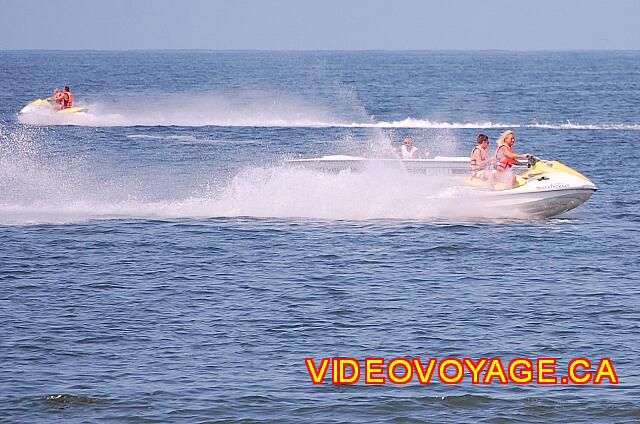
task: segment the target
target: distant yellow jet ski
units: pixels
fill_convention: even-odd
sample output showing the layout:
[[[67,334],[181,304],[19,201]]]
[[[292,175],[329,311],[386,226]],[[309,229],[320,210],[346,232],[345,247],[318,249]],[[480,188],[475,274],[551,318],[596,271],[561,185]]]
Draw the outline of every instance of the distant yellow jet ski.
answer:
[[[20,114],[32,112],[44,108],[48,108],[56,113],[64,114],[83,113],[88,112],[88,108],[84,107],[76,106],[64,109],[59,109],[58,105],[48,99],[38,99],[31,102],[21,109]]]

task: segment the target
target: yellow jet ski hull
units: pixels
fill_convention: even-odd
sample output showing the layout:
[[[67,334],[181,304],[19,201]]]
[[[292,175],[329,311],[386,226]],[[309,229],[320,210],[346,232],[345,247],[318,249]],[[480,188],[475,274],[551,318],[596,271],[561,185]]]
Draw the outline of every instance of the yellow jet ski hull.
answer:
[[[535,163],[530,167],[515,174],[516,183],[513,187],[507,185],[501,182],[496,182],[491,189],[499,191],[522,187],[530,181],[539,177],[546,179],[545,176],[554,173],[565,173],[582,179],[590,183],[589,179],[577,171],[557,161],[545,161],[536,159]],[[485,180],[475,177],[470,176],[463,178],[464,184],[482,188],[489,188],[488,184]]]
[[[515,173],[515,186],[511,187],[500,181],[491,186],[487,181],[472,177],[462,177],[462,182],[466,185],[478,188],[483,206],[492,207],[504,212],[515,211],[523,212],[528,216],[546,218],[562,214],[586,202],[598,188],[586,177],[577,171],[557,161],[544,161],[536,158],[530,161],[530,167]]]
[[[49,108],[56,113],[67,114],[80,113],[84,113],[88,112],[88,108],[84,107],[75,106],[70,108],[64,109],[60,109],[55,105],[47,99],[38,99],[31,102],[24,107],[19,113],[27,113],[30,111],[39,109],[45,107]]]

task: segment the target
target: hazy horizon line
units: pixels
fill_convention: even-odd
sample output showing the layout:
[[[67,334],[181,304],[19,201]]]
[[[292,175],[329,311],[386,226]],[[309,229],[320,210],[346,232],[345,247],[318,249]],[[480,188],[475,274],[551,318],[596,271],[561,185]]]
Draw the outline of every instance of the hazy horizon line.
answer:
[[[547,52],[552,53],[559,52],[640,52],[640,48],[605,49],[599,48],[545,49],[508,49],[494,48],[480,49],[458,48],[434,49],[323,49],[274,49],[242,48],[238,49],[232,48],[227,49],[221,48],[217,49],[201,48],[146,48],[124,49],[79,48],[62,49],[58,48],[0,48],[0,51],[5,52],[10,51],[17,52],[21,51],[64,52],[72,51],[79,52],[139,52],[148,51],[171,52],[251,52],[520,52],[524,53]]]

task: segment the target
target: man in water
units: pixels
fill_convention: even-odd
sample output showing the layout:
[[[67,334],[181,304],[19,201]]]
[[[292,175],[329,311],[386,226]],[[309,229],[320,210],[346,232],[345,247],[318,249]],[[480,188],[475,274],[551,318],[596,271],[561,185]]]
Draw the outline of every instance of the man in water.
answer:
[[[410,135],[406,135],[403,141],[403,143],[400,149],[400,154],[402,159],[420,159],[420,154],[418,148],[413,145],[413,139]]]
[[[493,175],[492,171],[488,170],[488,166],[494,163],[495,159],[488,159],[487,154],[487,150],[489,143],[489,138],[484,134],[478,134],[476,139],[477,145],[472,149],[470,159],[470,164],[471,176],[491,183],[493,180]]]

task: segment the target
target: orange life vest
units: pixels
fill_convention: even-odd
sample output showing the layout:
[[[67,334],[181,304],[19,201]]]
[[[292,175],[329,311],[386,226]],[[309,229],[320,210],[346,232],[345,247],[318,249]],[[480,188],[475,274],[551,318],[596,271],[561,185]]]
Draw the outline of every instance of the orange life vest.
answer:
[[[74,94],[69,91],[63,93],[62,109],[65,109],[70,108],[73,106]]]
[[[506,148],[509,153],[513,153],[512,148],[506,144],[501,144],[496,151],[496,156],[497,160],[496,165],[496,169],[499,171],[504,171],[511,167],[515,163],[515,159],[500,153],[502,148]]]

